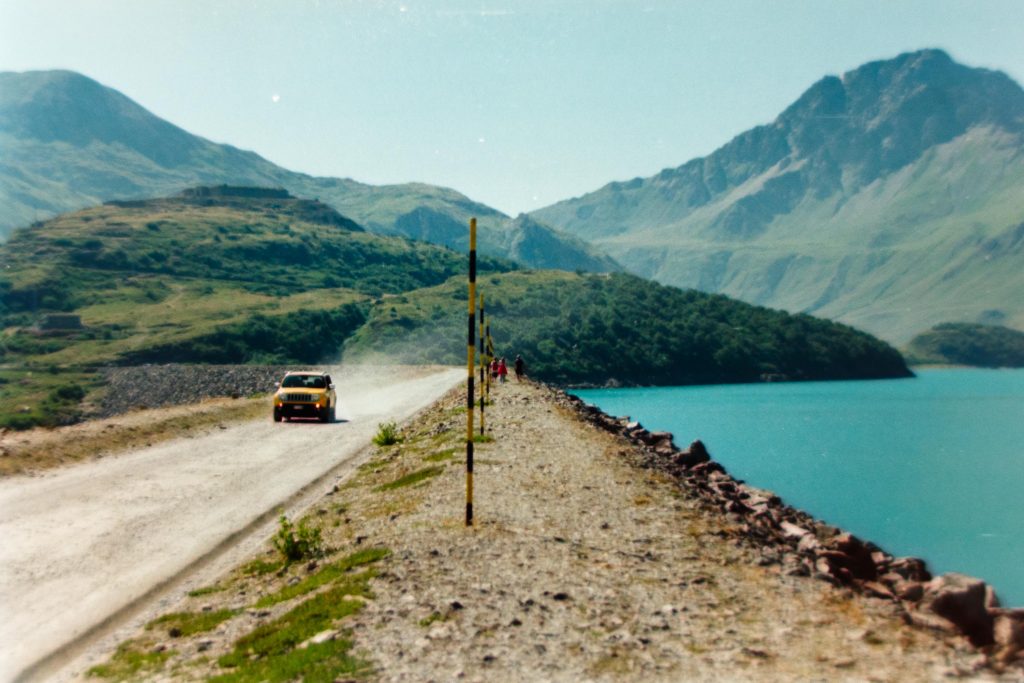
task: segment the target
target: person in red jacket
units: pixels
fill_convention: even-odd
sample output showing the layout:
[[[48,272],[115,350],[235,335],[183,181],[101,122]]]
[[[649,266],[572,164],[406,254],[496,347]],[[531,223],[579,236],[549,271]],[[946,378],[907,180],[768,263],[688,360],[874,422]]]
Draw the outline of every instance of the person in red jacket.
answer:
[[[505,383],[508,374],[508,370],[504,356],[500,360],[498,368],[498,375],[499,383]]]

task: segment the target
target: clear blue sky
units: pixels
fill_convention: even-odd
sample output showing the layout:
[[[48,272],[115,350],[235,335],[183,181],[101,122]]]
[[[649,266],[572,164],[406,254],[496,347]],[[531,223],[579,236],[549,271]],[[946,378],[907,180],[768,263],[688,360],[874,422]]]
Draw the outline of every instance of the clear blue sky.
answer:
[[[654,0],[427,1],[265,0],[0,0],[0,70],[72,68],[119,90],[158,115],[194,133],[254,151],[287,168],[319,175],[343,176],[374,184],[419,181],[452,187],[512,215],[595,189],[607,182],[651,174],[708,153],[751,126],[770,121],[819,77],[914,49],[940,46],[964,64],[1001,69],[1024,82],[1024,0],[748,0],[675,2]]]

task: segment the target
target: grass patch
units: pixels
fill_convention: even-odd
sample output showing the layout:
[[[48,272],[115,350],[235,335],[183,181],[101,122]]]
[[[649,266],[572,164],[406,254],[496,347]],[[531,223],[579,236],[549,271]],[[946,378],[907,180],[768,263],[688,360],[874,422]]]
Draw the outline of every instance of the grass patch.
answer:
[[[423,461],[428,462],[443,462],[451,460],[454,458],[456,449],[452,448],[423,457]]]
[[[237,614],[239,610],[224,609],[210,612],[186,612],[166,614],[146,624],[146,630],[165,630],[173,637],[185,637],[208,631]]]
[[[365,671],[368,667],[367,663],[351,655],[352,642],[345,637],[300,649],[295,648],[313,636],[333,627],[337,621],[361,610],[364,603],[350,596],[370,596],[369,581],[375,573],[371,569],[342,580],[328,590],[313,596],[279,618],[254,630],[236,641],[233,651],[219,658],[218,665],[235,670],[210,680],[226,683],[291,681],[300,677],[306,683],[334,681],[340,674]]]
[[[276,593],[262,597],[255,605],[259,608],[270,606],[305,594],[342,577],[351,570],[357,567],[376,562],[388,556],[391,552],[384,548],[368,548],[352,554],[335,563],[326,566],[297,584],[285,587]]]
[[[216,585],[206,586],[190,591],[186,594],[190,597],[199,597],[224,591],[225,587],[215,584]]]
[[[385,459],[373,459],[358,466],[357,471],[362,474],[373,473],[389,464],[389,460]]]
[[[261,559],[256,559],[243,566],[241,571],[248,576],[261,576],[278,571],[284,566],[284,562],[279,560],[277,561],[269,561]]]
[[[494,441],[494,437],[488,434],[475,434],[473,438],[474,443],[490,443]]]
[[[418,470],[411,473],[391,482],[379,486],[374,489],[376,491],[387,491],[413,485],[441,474],[445,469],[443,465],[439,465]]]
[[[130,640],[122,643],[118,646],[117,650],[107,663],[91,667],[87,672],[88,676],[109,679],[115,681],[124,681],[135,680],[143,674],[154,672],[160,669],[169,658],[177,652],[172,650],[154,651],[146,651],[141,649],[141,645],[138,641]]]
[[[7,367],[0,369],[0,428],[20,431],[40,427],[53,427],[70,424],[80,421],[82,412],[82,399],[102,385],[102,380],[97,372],[51,366],[47,368]],[[12,338],[0,329],[0,359],[4,359]]]
[[[436,611],[427,617],[422,619],[418,621],[419,626],[426,628],[432,624],[438,621],[444,621],[446,617],[439,612]]]
[[[31,470],[36,471],[86,459],[101,454],[108,454],[142,447],[205,430],[217,424],[248,420],[268,414],[267,404],[264,399],[250,400],[233,400],[228,404],[185,414],[168,414],[153,410],[149,419],[123,424],[111,422],[109,427],[101,431],[78,433],[78,426],[58,429],[33,439],[30,445],[12,448],[8,455],[0,460],[0,476],[16,474]]]
[[[210,678],[210,683],[273,683],[300,680],[304,683],[333,683],[339,680],[345,680],[346,676],[360,676],[371,671],[371,664],[350,654],[353,644],[350,639],[340,638],[319,644],[312,644],[305,648],[248,662],[235,671]]]

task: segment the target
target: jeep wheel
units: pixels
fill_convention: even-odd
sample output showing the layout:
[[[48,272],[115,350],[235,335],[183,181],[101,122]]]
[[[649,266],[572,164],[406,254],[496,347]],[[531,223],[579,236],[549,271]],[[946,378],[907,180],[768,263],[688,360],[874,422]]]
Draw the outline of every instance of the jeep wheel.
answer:
[[[336,420],[336,407],[332,406],[329,411],[329,417],[328,421],[333,424]]]
[[[282,418],[282,417],[281,413],[279,409],[275,408],[273,411],[273,421],[276,422],[281,422]]]
[[[329,409],[325,409],[319,416],[320,422],[324,423],[328,423],[332,421],[331,414]]]

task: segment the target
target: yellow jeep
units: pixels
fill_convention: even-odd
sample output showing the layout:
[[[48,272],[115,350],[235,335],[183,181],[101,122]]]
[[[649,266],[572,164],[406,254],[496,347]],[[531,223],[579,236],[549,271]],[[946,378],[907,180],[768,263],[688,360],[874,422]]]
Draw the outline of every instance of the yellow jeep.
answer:
[[[274,396],[273,419],[276,423],[294,417],[318,418],[321,422],[334,422],[336,415],[336,397],[335,386],[329,374],[318,372],[288,372],[282,379]]]

